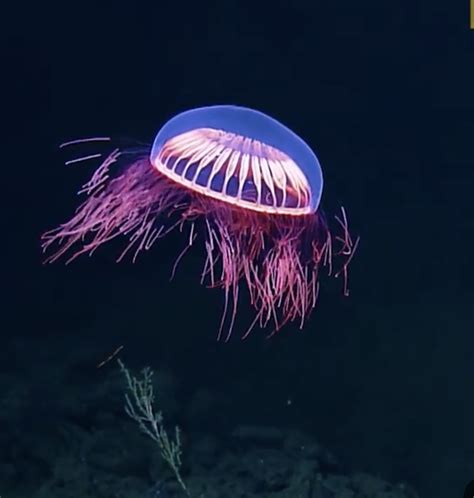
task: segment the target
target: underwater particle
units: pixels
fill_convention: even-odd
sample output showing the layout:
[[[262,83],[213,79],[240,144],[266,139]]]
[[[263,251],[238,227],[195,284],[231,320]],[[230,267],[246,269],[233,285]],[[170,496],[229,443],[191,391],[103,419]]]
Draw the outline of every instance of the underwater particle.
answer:
[[[263,329],[272,324],[274,333],[287,323],[298,320],[302,327],[316,303],[319,290],[319,272],[324,266],[330,274],[343,276],[344,294],[348,295],[347,270],[358,242],[351,239],[344,208],[336,219],[340,233],[334,238],[319,207],[323,188],[322,170],[316,155],[302,139],[276,120],[258,111],[243,107],[220,105],[189,110],[170,119],[159,131],[150,150],[142,154],[117,148],[106,158],[80,192],[87,197],[70,220],[43,235],[43,250],[50,252],[45,262],[53,262],[67,253],[70,261],[85,253],[90,255],[101,245],[119,236],[129,240],[117,261],[131,252],[133,261],[141,251],[148,250],[154,242],[176,228],[189,231],[187,243],[177,262],[199,237],[203,239],[206,257],[200,281],[224,290],[225,301],[218,337],[226,330],[226,340],[230,338],[236,316],[241,287],[247,290],[255,315],[243,338],[257,325]],[[95,154],[68,162],[96,158]],[[338,259],[339,270],[333,270],[333,262]],[[85,142],[81,139],[64,145]]]

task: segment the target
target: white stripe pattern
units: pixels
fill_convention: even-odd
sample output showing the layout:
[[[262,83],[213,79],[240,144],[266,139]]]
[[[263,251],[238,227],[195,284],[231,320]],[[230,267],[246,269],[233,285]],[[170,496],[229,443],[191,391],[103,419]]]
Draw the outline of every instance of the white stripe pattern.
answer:
[[[161,173],[180,184],[198,193],[235,205],[261,212],[294,215],[302,215],[311,213],[310,204],[311,194],[308,181],[299,167],[288,155],[273,147],[252,139],[228,132],[207,128],[202,128],[181,134],[166,141],[154,160],[154,167]]]

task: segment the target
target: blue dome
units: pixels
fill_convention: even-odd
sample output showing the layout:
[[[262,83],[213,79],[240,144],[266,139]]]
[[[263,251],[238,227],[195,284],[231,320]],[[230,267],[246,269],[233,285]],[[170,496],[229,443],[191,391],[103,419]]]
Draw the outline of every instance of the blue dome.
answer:
[[[315,212],[318,208],[322,193],[323,185],[322,171],[316,155],[302,139],[283,124],[263,113],[249,108],[227,105],[220,105],[194,109],[179,114],[171,119],[161,128],[154,141],[150,156],[152,164],[163,162],[162,156],[167,145],[178,137],[187,137],[181,141],[181,145],[176,145],[175,162],[169,161],[166,169],[159,163],[158,168],[176,180],[203,191],[206,181],[208,190],[216,198],[219,194],[229,200],[235,199],[239,188],[237,175],[241,172],[240,166],[236,168],[234,175],[223,188],[225,166],[221,173],[210,179],[210,172],[206,175],[204,171],[196,176],[196,165],[190,164],[191,156],[187,157],[182,148],[185,143],[195,143],[202,137],[202,147],[209,147],[210,139],[246,154],[252,157],[268,159],[269,169],[262,166],[262,173],[254,171],[254,175],[263,178],[260,182],[267,195],[261,194],[260,203],[274,209],[303,207],[303,197],[299,196],[299,204],[291,197],[294,189],[301,184],[301,193],[308,190],[306,212]],[[241,185],[240,189],[243,203],[257,204],[256,188],[251,189],[252,179],[252,167],[247,167],[248,171],[245,185]],[[273,180],[280,176],[282,167],[288,177],[285,181],[289,187],[284,202],[276,185],[269,185],[267,170]],[[209,137],[203,130],[213,130],[221,134],[219,138]],[[209,168],[222,153],[222,146],[209,161]],[[179,151],[179,161],[186,157],[189,162],[177,164]],[[274,201],[268,200],[271,196],[269,191],[277,189],[273,196]],[[307,183],[305,189],[302,185],[304,178]],[[230,139],[226,134],[236,136]],[[196,147],[191,150],[196,155]],[[175,170],[170,171],[170,163]],[[276,160],[278,165],[272,166]],[[204,132],[198,136],[200,130]]]

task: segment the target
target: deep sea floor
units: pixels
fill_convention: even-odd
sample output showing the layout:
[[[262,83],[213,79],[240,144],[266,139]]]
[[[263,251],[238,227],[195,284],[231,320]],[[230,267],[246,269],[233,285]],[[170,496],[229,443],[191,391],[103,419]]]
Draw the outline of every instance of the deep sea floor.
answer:
[[[0,386],[2,394],[0,401],[0,478],[1,498],[133,498],[186,496],[163,459],[157,446],[124,411],[125,382],[115,358],[99,369],[91,361],[92,356],[89,348],[67,351],[67,341],[53,353],[42,348],[39,341],[26,339],[7,346],[12,358],[22,358],[16,370],[0,371]],[[227,432],[213,433],[206,422],[206,416],[215,406],[212,393],[197,390],[189,399],[188,406],[181,406],[176,393],[177,382],[170,373],[157,371],[154,376],[155,403],[163,413],[168,430],[177,422],[182,430],[182,476],[191,497],[196,498],[228,497],[319,498],[418,498],[417,493],[406,483],[390,483],[377,476],[351,469],[339,462],[337,457],[310,436],[294,428],[269,425],[236,425]],[[27,366],[35,358],[35,376],[28,375]]]

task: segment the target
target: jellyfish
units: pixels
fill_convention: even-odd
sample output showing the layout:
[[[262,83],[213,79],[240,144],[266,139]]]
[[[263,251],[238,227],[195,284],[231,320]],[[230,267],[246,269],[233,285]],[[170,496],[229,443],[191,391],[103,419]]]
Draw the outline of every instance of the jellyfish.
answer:
[[[348,267],[358,243],[351,236],[344,207],[335,217],[332,229],[320,208],[323,185],[321,166],[314,152],[300,137],[275,119],[257,110],[231,105],[218,105],[189,110],[176,115],[162,126],[150,147],[145,151],[115,149],[109,153],[79,193],[86,197],[69,220],[42,236],[42,247],[47,256],[45,262],[53,262],[64,256],[68,263],[83,254],[92,255],[101,245],[121,236],[125,242],[116,260],[121,262],[128,254],[134,262],[139,254],[150,249],[157,240],[176,229],[184,233],[183,251],[177,255],[173,270],[190,247],[201,244],[204,262],[200,275],[201,284],[223,290],[224,300],[218,336],[227,340],[231,337],[241,297],[245,293],[253,315],[244,329],[243,338],[255,327],[270,329],[269,335],[273,335],[289,322],[297,322],[302,329],[317,302],[321,272],[342,278],[343,294],[348,295]],[[64,144],[70,145],[103,139],[98,137]],[[75,162],[100,156],[95,154],[70,161]]]

